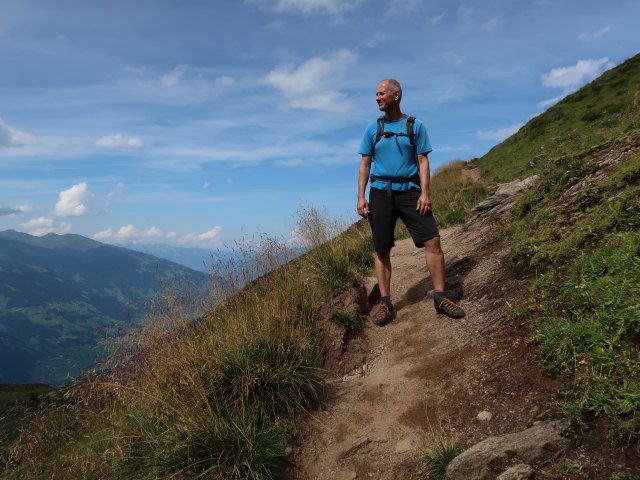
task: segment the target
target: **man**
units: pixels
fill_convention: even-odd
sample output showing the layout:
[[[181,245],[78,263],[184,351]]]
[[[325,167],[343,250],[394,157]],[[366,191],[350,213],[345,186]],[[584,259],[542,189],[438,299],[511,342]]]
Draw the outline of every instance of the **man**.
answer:
[[[362,157],[359,169],[357,213],[370,221],[375,249],[375,270],[382,300],[371,316],[373,323],[380,326],[384,325],[392,319],[394,312],[390,296],[391,267],[390,252],[394,244],[394,232],[397,219],[401,218],[407,227],[416,246],[426,250],[426,265],[434,284],[434,304],[436,311],[454,318],[462,318],[466,313],[448,297],[445,291],[445,275],[444,256],[441,248],[439,232],[432,214],[432,206],[430,196],[430,176],[428,155],[432,150],[425,127],[419,119],[413,120],[414,141],[412,145],[407,128],[408,117],[402,113],[400,106],[402,91],[400,84],[394,78],[381,81],[377,88],[376,99],[380,111],[384,112],[384,121],[372,122],[367,126],[358,152]],[[371,183],[369,202],[365,197],[365,191],[371,172]],[[383,131],[379,136],[379,124]]]

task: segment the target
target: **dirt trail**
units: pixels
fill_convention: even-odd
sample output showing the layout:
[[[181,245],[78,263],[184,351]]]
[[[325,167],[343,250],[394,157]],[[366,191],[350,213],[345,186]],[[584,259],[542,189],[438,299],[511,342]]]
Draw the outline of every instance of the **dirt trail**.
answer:
[[[361,479],[398,480],[411,478],[422,450],[439,438],[453,436],[464,447],[490,434],[500,434],[529,425],[545,413],[557,388],[555,382],[541,375],[534,350],[525,341],[529,332],[506,315],[517,299],[517,279],[502,274],[502,267],[507,249],[486,243],[494,228],[489,221],[466,228],[457,227],[441,231],[447,263],[447,287],[455,292],[467,314],[463,320],[453,320],[435,313],[431,294],[432,284],[426,269],[423,250],[417,250],[410,239],[398,242],[392,253],[392,298],[397,311],[397,317],[385,327],[378,327],[367,321],[360,335],[350,341],[338,361],[328,366],[332,398],[301,425],[294,451],[296,466],[288,473],[291,480],[346,480]],[[476,419],[480,411],[490,411],[492,419],[483,421]]]

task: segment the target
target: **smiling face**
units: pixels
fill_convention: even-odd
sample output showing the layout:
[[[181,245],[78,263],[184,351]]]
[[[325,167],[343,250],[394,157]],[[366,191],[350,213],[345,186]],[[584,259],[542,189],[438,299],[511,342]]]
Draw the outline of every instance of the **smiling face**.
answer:
[[[387,80],[380,82],[377,88],[376,95],[376,101],[378,105],[380,111],[388,112],[389,111],[399,107],[400,100],[401,96],[401,92],[398,90],[394,90]]]

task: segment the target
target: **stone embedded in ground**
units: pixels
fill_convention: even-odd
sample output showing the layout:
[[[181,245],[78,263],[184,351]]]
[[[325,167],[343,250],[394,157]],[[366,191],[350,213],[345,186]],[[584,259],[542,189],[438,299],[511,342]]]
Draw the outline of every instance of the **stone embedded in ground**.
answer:
[[[396,443],[395,452],[398,453],[404,453],[412,450],[414,446],[414,442],[413,438],[407,438],[400,440]]]
[[[452,480],[488,480],[495,479],[497,475],[515,463],[542,464],[556,457],[569,443],[569,439],[563,435],[570,425],[570,420],[558,420],[537,423],[532,427],[521,432],[495,437],[490,437],[468,449],[452,460],[447,469],[447,479]]]
[[[530,465],[524,464],[519,464],[509,468],[504,472],[497,477],[496,476],[496,480],[531,480],[535,476],[535,471]]]
[[[367,445],[372,441],[366,437],[365,438],[361,438],[351,444],[346,448],[341,451],[338,457],[340,460],[345,459],[354,454],[358,450]]]
[[[492,414],[488,411],[482,411],[477,415],[477,419],[481,421],[487,421],[491,420],[492,416]]]
[[[358,476],[356,472],[351,470],[349,471],[340,472],[336,475],[335,479],[338,480],[355,480],[359,477]]]

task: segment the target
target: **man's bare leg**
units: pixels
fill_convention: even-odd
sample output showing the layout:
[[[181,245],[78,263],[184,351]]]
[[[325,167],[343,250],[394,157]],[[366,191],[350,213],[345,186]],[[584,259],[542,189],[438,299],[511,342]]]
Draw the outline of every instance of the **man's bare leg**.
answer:
[[[434,305],[437,312],[441,313],[453,318],[461,318],[465,316],[464,310],[457,304],[447,297],[445,290],[445,267],[444,256],[438,236],[424,242],[426,253],[426,265],[431,275],[434,287]]]
[[[445,291],[445,268],[444,255],[441,247],[440,238],[438,237],[434,237],[424,242],[426,253],[426,265],[432,279],[435,291]]]
[[[375,253],[375,271],[381,296],[390,296],[390,285],[392,269],[390,259],[390,253],[391,249],[384,251]]]

